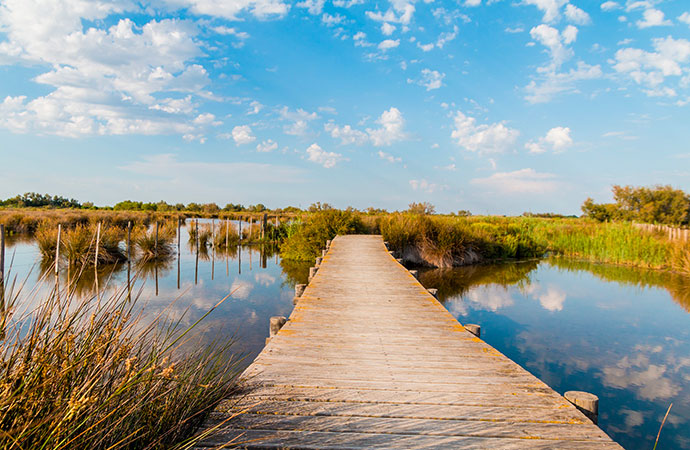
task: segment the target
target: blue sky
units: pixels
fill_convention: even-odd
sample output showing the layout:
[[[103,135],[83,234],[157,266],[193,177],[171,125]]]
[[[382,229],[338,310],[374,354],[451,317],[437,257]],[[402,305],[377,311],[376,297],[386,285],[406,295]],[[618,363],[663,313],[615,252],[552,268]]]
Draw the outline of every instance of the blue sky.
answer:
[[[670,184],[690,192],[690,5],[687,1],[481,0],[381,0],[309,0],[290,2],[279,0],[0,0],[0,198],[27,191],[48,192],[108,205],[123,199],[176,202],[263,203],[272,207],[327,202],[339,207],[405,209],[411,201],[428,201],[444,212],[467,209],[477,214],[519,214],[525,211],[576,213],[587,196],[606,202],[612,184]]]

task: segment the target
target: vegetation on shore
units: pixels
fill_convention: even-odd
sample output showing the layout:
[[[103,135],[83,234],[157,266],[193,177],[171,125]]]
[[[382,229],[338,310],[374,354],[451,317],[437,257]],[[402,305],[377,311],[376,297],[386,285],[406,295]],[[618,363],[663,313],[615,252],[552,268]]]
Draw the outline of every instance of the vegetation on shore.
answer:
[[[54,289],[43,298],[28,298],[8,287],[0,311],[0,449],[60,449],[83,448],[94,449],[155,449],[188,448],[194,441],[197,428],[217,403],[236,389],[238,362],[230,353],[231,342],[217,343],[193,351],[193,329],[199,321],[186,330],[180,329],[178,322],[169,322],[159,317],[150,323],[145,324],[136,299],[129,300],[124,288],[106,298],[79,298],[69,286],[59,292]],[[35,310],[23,313],[17,306],[37,305]]]

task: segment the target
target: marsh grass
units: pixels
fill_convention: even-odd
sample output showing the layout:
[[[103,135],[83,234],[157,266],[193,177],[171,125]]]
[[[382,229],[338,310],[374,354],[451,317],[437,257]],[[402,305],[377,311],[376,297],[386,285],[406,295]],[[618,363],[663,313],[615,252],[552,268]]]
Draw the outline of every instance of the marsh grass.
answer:
[[[138,259],[147,261],[158,260],[170,260],[175,253],[176,223],[170,222],[159,224],[158,233],[157,234],[155,225],[146,228],[142,227],[136,229],[133,239],[134,248],[136,248]]]
[[[240,242],[240,241],[237,229],[232,225],[226,228],[226,224],[221,222],[220,226],[216,227],[216,233],[213,239],[214,244],[217,250],[220,249],[224,249],[227,247],[236,247]]]
[[[60,259],[69,266],[78,268],[83,266],[94,265],[96,256],[97,224],[87,225],[78,225],[73,228],[67,228],[62,230],[60,238]],[[112,264],[126,260],[121,244],[124,234],[120,228],[102,226],[98,242],[98,264]],[[42,224],[36,232],[35,237],[38,247],[44,261],[51,262],[55,259],[57,244],[57,228],[47,224]]]
[[[212,408],[236,389],[239,362],[230,353],[231,342],[214,342],[208,346],[191,350],[196,340],[192,331],[222,300],[188,329],[181,328],[178,323],[159,316],[146,324],[137,299],[128,300],[126,289],[121,289],[106,297],[81,299],[68,287],[62,291],[35,289],[30,299],[19,290],[9,289],[0,307],[0,449],[151,449],[188,448],[195,442],[194,433]],[[34,310],[20,311],[20,305],[38,305]]]

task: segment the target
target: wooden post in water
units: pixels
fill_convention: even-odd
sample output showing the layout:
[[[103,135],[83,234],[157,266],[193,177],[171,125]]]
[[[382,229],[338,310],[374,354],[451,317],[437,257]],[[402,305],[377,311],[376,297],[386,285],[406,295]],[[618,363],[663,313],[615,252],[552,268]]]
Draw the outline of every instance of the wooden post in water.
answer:
[[[215,266],[215,254],[216,250],[215,241],[215,219],[212,219],[212,278],[210,279],[214,280]]]
[[[57,277],[59,274],[59,258],[60,254],[61,234],[61,224],[58,224],[58,230],[56,244],[55,266],[55,273]]]
[[[0,224],[0,300],[4,300],[4,287],[5,265],[5,226],[2,224]]]
[[[154,258],[158,259],[158,250],[159,230],[159,223],[160,222],[156,221],[155,226],[155,234],[154,253]]]
[[[198,282],[198,273],[199,251],[199,236],[198,219],[196,219],[195,222],[196,237],[195,246],[195,250],[196,255],[195,262],[195,284],[199,283]]]
[[[238,222],[238,230],[239,242],[243,241],[242,240],[242,217],[240,214]]]
[[[267,215],[265,212],[262,217],[261,226],[261,240],[264,240],[267,223]]]
[[[253,224],[253,216],[250,216],[249,228],[248,239],[249,240],[251,241],[252,232]]]
[[[229,226],[230,222],[228,218],[226,218],[226,231],[225,244],[226,250],[228,249],[229,245]]]
[[[97,297],[97,298],[100,303],[100,292],[98,278],[98,267],[99,247],[100,241],[101,225],[100,221],[97,226],[97,233],[95,250],[94,265],[95,284]]]
[[[131,221],[128,221],[127,228],[126,253],[127,251],[127,280],[128,300],[131,301],[131,233],[132,225]]]
[[[598,422],[598,412],[599,400],[598,396],[590,393],[579,391],[567,391],[564,395],[565,399],[571,403],[597,425]]]
[[[473,324],[465,324],[464,327],[465,329],[474,335],[479,338],[481,337],[481,328],[479,325]]]
[[[180,288],[180,280],[181,252],[181,248],[180,244],[181,240],[181,219],[182,218],[178,217],[177,228],[177,285],[178,291]]]

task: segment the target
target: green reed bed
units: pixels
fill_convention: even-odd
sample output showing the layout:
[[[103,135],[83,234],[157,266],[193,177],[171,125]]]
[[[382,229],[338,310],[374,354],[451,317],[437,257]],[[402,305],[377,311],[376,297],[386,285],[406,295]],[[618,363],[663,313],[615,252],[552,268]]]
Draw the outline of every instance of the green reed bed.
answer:
[[[197,429],[211,409],[236,388],[239,362],[230,355],[230,341],[199,348],[194,346],[193,328],[182,330],[177,323],[158,318],[146,323],[135,299],[128,300],[126,288],[102,298],[78,298],[68,288],[58,292],[54,289],[36,299],[9,288],[0,307],[0,450],[52,449],[151,449],[190,448]],[[34,310],[22,311],[27,305],[38,305]]]

